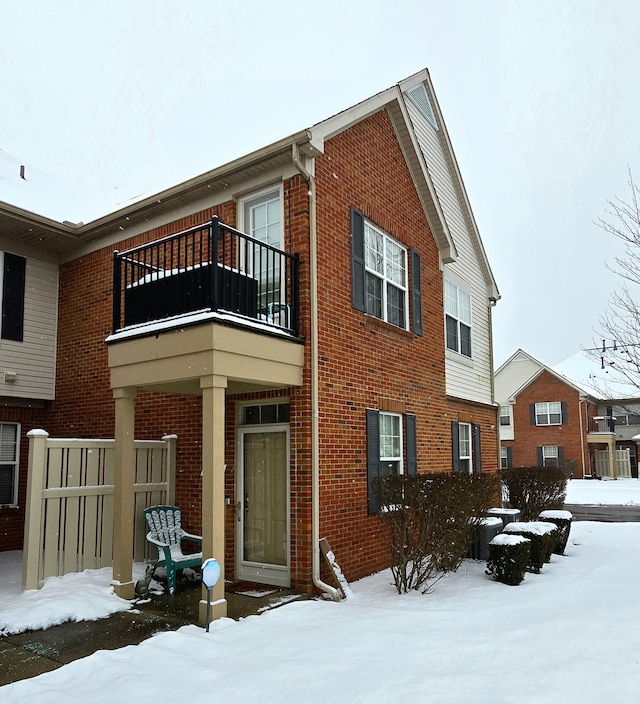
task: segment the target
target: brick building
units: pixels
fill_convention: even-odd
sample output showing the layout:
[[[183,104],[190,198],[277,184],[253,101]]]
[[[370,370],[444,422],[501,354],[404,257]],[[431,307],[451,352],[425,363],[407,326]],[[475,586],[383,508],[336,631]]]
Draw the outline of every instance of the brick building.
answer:
[[[540,363],[522,350],[519,350],[495,371],[495,390],[496,400],[499,404],[499,417],[501,456],[501,466],[543,466],[569,462],[574,465],[573,476],[579,478],[592,475],[590,449],[590,442],[607,443],[603,436],[595,437],[592,432],[596,426],[594,418],[598,416],[598,400],[595,396],[552,369]]]
[[[10,204],[0,203],[0,241],[6,262],[4,291],[23,289],[21,339],[1,339],[2,455],[14,459],[3,468],[0,549],[20,548],[27,469],[24,432],[37,425],[55,436],[115,437],[118,472],[115,484],[114,580],[121,595],[131,594],[131,442],[174,432],[178,437],[177,503],[183,510],[187,529],[203,534],[203,554],[221,560],[226,578],[333,591],[321,572],[317,539],[327,537],[348,580],[359,578],[387,566],[388,554],[370,481],[381,473],[451,471],[496,471],[498,463],[497,421],[492,389],[491,310],[499,296],[471,210],[428,73],[423,71],[341,113],[278,142],[82,226],[50,220]],[[42,358],[42,374],[34,378],[28,359]],[[225,613],[224,593],[215,591],[217,617]],[[24,278],[10,274],[16,260]]]

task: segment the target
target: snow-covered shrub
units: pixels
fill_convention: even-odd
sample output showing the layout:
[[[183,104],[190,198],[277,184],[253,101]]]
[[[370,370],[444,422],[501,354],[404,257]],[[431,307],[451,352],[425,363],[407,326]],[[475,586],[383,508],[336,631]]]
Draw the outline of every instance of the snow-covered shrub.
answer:
[[[540,513],[539,518],[540,521],[551,522],[558,527],[556,545],[553,552],[560,555],[564,554],[570,533],[573,516],[570,511],[562,510],[547,510]]]
[[[521,535],[502,533],[493,538],[488,545],[488,556],[486,574],[493,577],[498,581],[505,584],[514,586],[519,584],[523,581],[529,560],[531,541],[527,538]]]
[[[536,573],[540,572],[545,562],[549,562],[555,546],[557,538],[557,527],[551,523],[539,521],[533,521],[529,522],[516,522],[508,524],[504,529],[503,534],[520,535],[529,539],[531,543],[530,547],[528,567],[532,572]]]
[[[502,469],[501,473],[503,502],[512,508],[518,508],[521,512],[521,521],[534,521],[542,511],[552,509],[563,509],[569,475],[567,468],[547,466],[548,467],[515,467]]]
[[[482,515],[494,502],[498,491],[499,481],[495,475],[468,475],[445,473],[423,474],[380,477],[374,481],[374,488],[381,507],[380,516],[387,528],[391,555],[391,567],[395,585],[400,594],[413,589],[428,588],[428,582],[447,572],[456,570],[466,555],[472,542],[477,538]]]

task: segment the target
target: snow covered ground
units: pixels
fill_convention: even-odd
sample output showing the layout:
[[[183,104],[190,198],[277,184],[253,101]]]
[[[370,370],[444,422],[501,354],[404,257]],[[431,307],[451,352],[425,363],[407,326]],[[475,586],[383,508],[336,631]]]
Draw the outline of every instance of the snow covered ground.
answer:
[[[504,586],[486,577],[483,562],[466,561],[458,572],[441,579],[430,594],[397,595],[388,570],[351,584],[352,595],[341,604],[319,601],[296,602],[237,622],[225,618],[212,624],[209,634],[195,624],[116,651],[102,651],[35,678],[0,687],[0,701],[9,704],[25,702],[132,702],[145,699],[180,700],[186,696],[211,701],[262,702],[414,702],[496,704],[541,702],[630,703],[640,700],[640,607],[636,593],[640,578],[640,523],[575,522],[565,556],[554,556],[539,575],[529,574],[519,587]],[[21,629],[27,621],[49,625],[53,615],[99,618],[107,611],[130,607],[109,591],[110,569],[49,580],[41,591],[19,594],[19,578],[5,579],[6,573],[19,570],[19,553],[0,554],[0,630]],[[601,482],[571,481],[567,503],[640,503],[640,481]]]

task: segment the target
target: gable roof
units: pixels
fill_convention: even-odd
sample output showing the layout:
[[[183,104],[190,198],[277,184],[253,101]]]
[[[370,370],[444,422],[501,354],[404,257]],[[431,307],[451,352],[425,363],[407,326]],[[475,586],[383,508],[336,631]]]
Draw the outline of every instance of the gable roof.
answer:
[[[110,238],[116,242],[137,228],[150,229],[155,221],[200,202],[206,207],[206,200],[213,194],[229,190],[249,177],[257,177],[269,170],[291,164],[293,148],[308,159],[322,154],[325,141],[381,109],[387,109],[413,179],[443,263],[456,261],[458,253],[430,172],[427,156],[421,147],[407,110],[406,91],[422,84],[428,96],[439,126],[440,143],[486,285],[488,298],[495,301],[500,297],[471,209],[436,96],[426,68],[389,88],[309,128],[293,134],[255,151],[153,195],[141,198],[88,223],[61,222],[10,203],[0,202],[0,248],[3,240],[18,240],[26,247],[35,247],[42,257],[43,250],[62,261],[77,254],[78,248],[104,246]]]
[[[580,396],[596,402],[600,400],[593,390],[569,379],[561,373],[545,365],[521,349],[519,349],[495,371],[496,387],[498,387],[498,377],[505,377],[505,383],[500,397],[496,394],[496,400],[501,403],[513,403],[519,395],[535,381],[543,372],[547,372],[561,382],[576,391]],[[513,373],[509,378],[509,372],[513,370],[514,364],[524,363],[524,374]]]

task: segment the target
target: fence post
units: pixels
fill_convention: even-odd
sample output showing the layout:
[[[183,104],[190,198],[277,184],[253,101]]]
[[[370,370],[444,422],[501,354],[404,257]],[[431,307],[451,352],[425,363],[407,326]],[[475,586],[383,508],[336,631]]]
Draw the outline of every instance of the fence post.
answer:
[[[162,436],[162,440],[167,443],[166,462],[165,472],[166,474],[165,478],[167,489],[166,488],[165,503],[168,505],[175,505],[175,484],[176,470],[177,448],[177,442],[178,436],[174,434]]]
[[[46,442],[49,436],[45,430],[33,429],[26,434],[29,439],[29,451],[23,551],[22,582],[22,590],[37,589],[38,585],[42,552],[42,495],[46,463]]]

